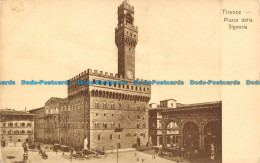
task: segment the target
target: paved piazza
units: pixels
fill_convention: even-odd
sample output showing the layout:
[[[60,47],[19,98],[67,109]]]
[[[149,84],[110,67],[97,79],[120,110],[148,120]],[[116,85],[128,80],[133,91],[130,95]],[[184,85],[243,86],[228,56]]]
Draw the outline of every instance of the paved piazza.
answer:
[[[142,159],[147,163],[174,163],[174,161],[172,161],[157,157],[154,159],[152,159],[152,155],[140,152],[136,152],[136,157],[135,155],[135,151],[131,151],[127,152],[119,152],[119,163],[131,163],[138,162],[142,163]],[[62,156],[62,152],[58,152],[57,154],[54,152],[46,152],[49,158],[46,160],[42,159],[38,152],[29,151],[29,161],[27,162],[34,163],[59,163],[57,162],[66,163],[71,163],[70,159],[67,159]],[[21,163],[23,159],[23,148],[15,147],[7,147],[1,149],[2,157],[3,161],[2,159],[1,163]],[[73,159],[72,162],[79,163],[81,162],[98,163],[116,163],[117,161],[117,157],[116,153],[112,153],[107,155],[106,158],[94,159],[94,158],[90,160],[79,160]],[[11,159],[7,158],[10,156],[14,156],[16,158]],[[137,158],[139,158],[139,161],[137,161]]]

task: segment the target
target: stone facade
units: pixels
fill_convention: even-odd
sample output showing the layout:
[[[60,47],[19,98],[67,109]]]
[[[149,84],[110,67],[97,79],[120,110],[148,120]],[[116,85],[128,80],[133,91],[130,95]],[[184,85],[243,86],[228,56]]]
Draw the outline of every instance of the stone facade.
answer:
[[[162,112],[166,110],[175,109],[178,107],[180,107],[181,104],[176,103],[176,100],[172,99],[166,99],[168,100],[164,100],[160,101],[160,104],[153,103],[149,105],[149,137],[151,137],[152,142],[153,146],[162,147],[163,143],[162,131],[163,129],[163,121]],[[169,123],[167,127],[167,136],[171,139],[171,143],[168,139],[168,141],[167,145],[170,146],[170,143],[177,144],[178,144],[179,140],[179,132],[177,127],[175,123]]]
[[[46,102],[44,108],[45,130],[44,142],[58,143],[74,147],[83,148],[83,143],[86,137],[88,141],[87,146],[91,149],[101,149],[131,148],[135,146],[145,146],[148,142],[148,103],[151,97],[151,85],[134,85],[134,80],[143,81],[135,78],[135,47],[137,43],[137,27],[133,26],[134,18],[134,7],[125,1],[118,7],[118,24],[115,30],[115,41],[118,48],[118,73],[116,74],[89,69],[68,80],[72,83],[68,87],[68,98],[51,98]],[[80,85],[79,81],[91,82],[92,84]],[[117,84],[109,83],[109,81],[118,82]]]
[[[171,143],[171,139],[168,135],[168,127],[170,123],[176,123],[178,127],[179,135],[179,141],[178,143],[181,148],[185,148],[187,150],[192,150],[197,149],[209,156],[211,149],[211,145],[213,145],[216,152],[216,156],[220,161],[222,157],[222,104],[221,100],[216,102],[211,102],[194,104],[182,105],[181,107],[174,109],[169,109],[162,111],[162,140],[163,148],[168,148],[167,144]]]
[[[13,110],[9,109],[4,109],[6,110],[1,110],[0,117],[0,127],[1,139],[5,139],[6,145],[7,146],[22,146],[22,143],[27,142],[30,144],[34,142],[34,114],[31,114],[26,112]]]
[[[150,108],[149,113],[149,136],[151,136],[152,140],[154,146],[160,146],[166,148],[173,146],[188,148],[192,144],[193,148],[198,148],[205,151],[209,151],[209,144],[214,143],[218,149],[218,151],[221,151],[221,140],[222,142],[221,132],[222,102],[213,102],[193,104],[178,104],[180,103],[172,104],[169,100],[161,101],[157,108]],[[189,139],[197,140],[190,144],[189,143]],[[170,107],[175,106],[177,107]]]
[[[34,120],[34,141],[37,142],[43,142],[44,140],[44,134],[46,130],[45,131],[45,126],[44,113],[45,111],[43,106],[42,108],[40,108],[34,109],[29,111],[29,113],[31,113],[35,115]]]

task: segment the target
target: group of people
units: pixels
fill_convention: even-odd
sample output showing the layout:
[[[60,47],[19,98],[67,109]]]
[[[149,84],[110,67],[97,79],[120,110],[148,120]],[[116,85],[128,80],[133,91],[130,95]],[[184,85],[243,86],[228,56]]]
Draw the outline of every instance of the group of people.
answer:
[[[139,162],[139,156],[138,158],[136,151],[135,153],[135,157],[137,157],[137,162]],[[144,159],[142,157],[141,162],[144,163]],[[154,158],[155,160],[155,155]]]
[[[40,156],[41,155],[43,159],[47,159],[48,157],[46,153],[43,148],[42,149],[40,144],[38,144],[37,148],[39,151]]]
[[[23,145],[24,152],[23,156],[23,160],[28,160],[29,156],[28,152],[29,150],[29,146],[27,142],[26,141]]]
[[[6,141],[2,136],[1,143],[1,147],[3,147],[3,149],[6,145]]]

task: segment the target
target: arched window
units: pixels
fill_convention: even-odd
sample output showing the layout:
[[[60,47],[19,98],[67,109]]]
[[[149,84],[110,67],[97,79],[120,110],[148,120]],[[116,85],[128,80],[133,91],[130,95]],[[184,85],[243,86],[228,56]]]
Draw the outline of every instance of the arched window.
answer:
[[[27,123],[27,127],[31,127],[31,123]]]
[[[103,102],[103,109],[107,109],[107,103],[105,102]]]
[[[103,126],[106,130],[107,126],[107,123],[105,122],[104,121]]]
[[[8,123],[8,127],[13,127],[13,123]]]
[[[111,103],[111,109],[115,109],[115,107],[114,103]]]
[[[127,13],[126,16],[126,23],[129,24],[133,24],[133,19],[130,13]]]
[[[21,127],[25,127],[25,123],[21,123]]]
[[[95,128],[98,129],[99,127],[99,123],[97,122],[95,122]]]
[[[116,127],[114,126],[114,122],[111,122],[111,128],[112,128]]]
[[[140,124],[141,123],[137,122],[137,128],[140,128]]]
[[[94,103],[95,107],[94,105],[95,109],[98,109],[99,105],[98,107],[98,102],[96,100]]]

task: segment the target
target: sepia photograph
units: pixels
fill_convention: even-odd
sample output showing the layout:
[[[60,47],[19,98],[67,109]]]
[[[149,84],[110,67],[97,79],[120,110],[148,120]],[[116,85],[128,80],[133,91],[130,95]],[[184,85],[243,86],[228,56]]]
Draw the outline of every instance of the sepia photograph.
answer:
[[[226,126],[222,115],[235,118],[225,122],[236,126],[235,121],[244,114],[231,112],[232,108],[222,110],[222,100],[227,106],[243,96],[225,96],[231,93],[241,95],[235,91],[245,87],[259,92],[260,78],[251,78],[245,75],[230,74],[233,70],[226,67],[229,62],[227,46],[235,33],[252,31],[252,23],[256,27],[255,34],[260,31],[255,24],[259,18],[251,15],[257,15],[256,11],[228,7],[231,3],[218,0],[207,1],[201,0],[164,0],[160,1],[128,0],[2,0],[0,4],[0,137],[1,141],[0,156],[0,163],[37,163],[41,162],[52,163],[66,162],[115,163],[211,163],[234,162],[235,154],[226,155],[227,161],[223,159],[224,152],[223,136],[229,135],[228,129],[221,130]],[[259,71],[259,50],[254,50],[251,57],[234,60],[232,67],[244,60],[240,67],[251,65],[252,70]],[[252,35],[250,41],[256,43],[251,45],[255,48],[259,39]],[[250,133],[252,142],[260,133]],[[257,111],[252,109],[250,115],[260,115]],[[254,125],[259,124],[259,119],[255,117]],[[231,141],[226,146],[235,148]],[[245,14],[250,14],[245,18],[239,18]],[[249,97],[239,102],[246,102]],[[255,156],[249,159],[258,160]],[[260,144],[258,150],[260,155]]]

